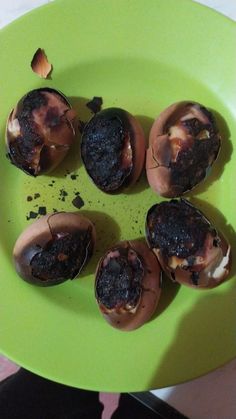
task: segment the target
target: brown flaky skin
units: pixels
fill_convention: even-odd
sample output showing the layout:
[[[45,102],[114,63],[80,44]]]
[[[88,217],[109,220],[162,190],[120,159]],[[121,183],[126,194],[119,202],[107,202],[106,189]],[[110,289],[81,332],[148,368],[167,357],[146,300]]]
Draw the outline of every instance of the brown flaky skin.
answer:
[[[149,137],[149,147],[146,156],[146,171],[148,182],[155,193],[164,197],[177,197],[182,195],[196,186],[208,175],[209,169],[217,157],[220,147],[220,137],[213,116],[208,110],[198,103],[191,101],[182,101],[173,104],[166,108],[158,117],[152,126]],[[195,138],[188,135],[187,130],[184,134],[181,130],[174,135],[174,142],[171,141],[169,136],[165,129],[167,125],[170,126],[175,125],[176,119],[184,117],[185,110],[190,114],[191,112],[191,118],[195,118],[202,122],[202,124],[214,126],[215,136],[213,140],[214,144],[208,155],[207,167],[205,167],[199,175],[195,173],[199,170],[199,165],[196,169],[194,173],[189,172],[187,177],[191,180],[184,185],[179,184],[177,179],[173,179],[173,170],[170,166],[170,162],[176,162],[179,152],[192,148]],[[189,163],[190,170],[192,163],[190,158],[188,163],[186,159],[186,168]],[[182,142],[181,135],[183,134],[185,138]],[[207,153],[203,152],[204,156]]]
[[[42,217],[33,223],[24,230],[18,238],[13,249],[13,260],[17,272],[25,281],[42,286],[55,285],[64,281],[56,279],[49,283],[46,281],[42,281],[32,275],[32,269],[30,263],[34,255],[38,253],[40,248],[44,248],[51,240],[53,235],[67,233],[72,234],[76,232],[85,231],[91,228],[91,241],[88,243],[86,251],[86,257],[76,277],[86,264],[91,256],[95,245],[96,237],[95,229],[93,224],[89,219],[78,213],[59,212],[49,214]]]
[[[6,128],[6,142],[7,156],[14,165],[30,175],[37,176],[52,171],[63,160],[74,141],[75,132],[74,125],[74,121],[76,114],[65,96],[60,92],[54,89],[48,88],[41,88],[30,91],[23,97],[19,101],[8,117]]]
[[[156,309],[161,293],[161,270],[157,259],[151,250],[150,250],[145,242],[141,240],[134,240],[132,241],[124,241],[111,248],[100,260],[97,266],[95,277],[95,294],[97,299],[96,287],[97,279],[99,271],[102,269],[103,263],[109,253],[115,251],[120,248],[129,248],[134,250],[143,261],[144,269],[144,276],[142,284],[142,289],[141,296],[136,307],[130,310],[124,308],[122,309],[108,309],[97,300],[99,308],[106,321],[115,328],[125,331],[130,331],[138,328],[151,319]]]

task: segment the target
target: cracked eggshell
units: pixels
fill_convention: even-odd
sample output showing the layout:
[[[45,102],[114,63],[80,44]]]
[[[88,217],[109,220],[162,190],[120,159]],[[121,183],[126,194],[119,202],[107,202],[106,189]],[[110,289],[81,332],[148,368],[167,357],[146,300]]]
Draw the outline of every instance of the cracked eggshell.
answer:
[[[39,279],[34,277],[32,273],[31,263],[32,259],[36,254],[40,253],[51,240],[53,236],[65,233],[73,234],[73,233],[86,230],[91,229],[91,240],[88,244],[86,252],[86,257],[80,269],[80,272],[84,266],[92,255],[96,240],[96,234],[94,225],[89,219],[78,213],[60,212],[45,215],[28,226],[20,235],[16,241],[13,251],[13,260],[17,273],[25,280],[30,283],[42,286],[55,285],[64,281],[55,279],[49,283],[43,282]]]
[[[183,101],[172,104],[162,112],[154,122],[151,129],[149,137],[149,145],[146,156],[146,173],[149,184],[155,193],[164,197],[177,197],[192,189],[208,176],[210,167],[217,158],[220,147],[220,136],[213,116],[210,111],[200,104],[192,101]],[[203,141],[208,139],[212,138],[212,145],[207,149],[203,150],[201,156],[198,156],[197,150],[194,149],[196,140]],[[196,135],[188,131],[187,125],[189,120],[198,120],[202,127],[199,133]],[[191,149],[191,153],[184,161],[182,151],[186,152]],[[201,160],[207,156],[207,159],[201,167]],[[191,171],[194,163],[196,167],[192,173]],[[179,179],[183,173],[184,181]],[[208,137],[211,131],[213,137]],[[182,152],[182,159],[179,158]],[[175,169],[175,176],[173,174]]]
[[[76,115],[66,97],[60,92],[51,88],[40,88],[28,92],[25,96],[20,99],[15,108],[11,111],[7,121],[6,130],[6,146],[7,154],[12,164],[21,169],[27,174],[35,176],[50,172],[63,160],[74,141],[75,131],[73,124]]]
[[[148,211],[146,222],[146,237],[149,245],[157,257],[162,268],[166,275],[173,281],[183,285],[198,289],[203,289],[214,288],[223,282],[227,277],[229,273],[231,264],[231,247],[221,232],[217,232],[214,227],[201,211],[196,208],[187,201],[183,200],[190,208],[195,208],[197,217],[202,217],[203,221],[209,224],[209,230],[199,249],[186,257],[180,257],[179,255],[175,254],[168,255],[162,248],[154,245],[151,238],[151,230],[148,221],[148,217],[154,206]],[[182,230],[182,234],[185,235],[185,226],[183,223]],[[195,274],[197,277],[197,282],[193,280]],[[188,263],[192,258],[191,267]],[[160,218],[157,222],[163,222]],[[191,220],[194,224],[194,219]],[[166,214],[168,210],[166,207]]]
[[[154,313],[157,307],[161,293],[161,271],[159,263],[154,253],[150,250],[145,242],[141,240],[134,240],[132,241],[124,241],[119,243],[108,250],[98,263],[95,275],[95,295],[100,310],[103,316],[108,323],[115,328],[125,331],[130,331],[142,326],[142,325],[150,320]],[[142,282],[142,291],[138,302],[136,306],[131,308],[126,307],[109,309],[99,302],[96,289],[99,273],[107,262],[107,258],[115,257],[119,256],[119,248],[128,248],[134,251],[138,257],[142,262],[144,270],[144,276]]]

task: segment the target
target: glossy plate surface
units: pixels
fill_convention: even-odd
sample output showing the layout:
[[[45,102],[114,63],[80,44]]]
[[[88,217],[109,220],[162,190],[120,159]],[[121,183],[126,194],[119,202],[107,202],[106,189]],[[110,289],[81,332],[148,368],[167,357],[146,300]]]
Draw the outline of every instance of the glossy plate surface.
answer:
[[[58,0],[23,17],[0,32],[0,130],[1,134],[0,163],[1,180],[0,232],[0,351],[21,365],[45,377],[81,388],[109,391],[140,391],[172,385],[202,375],[232,359],[236,354],[236,305],[235,260],[236,196],[235,192],[236,164],[235,142],[236,122],[235,23],[208,9],[186,0],[180,0],[176,8],[176,0],[118,0],[99,0],[95,2],[84,0]],[[29,90],[42,86],[49,86],[60,90],[70,98],[83,120],[92,116],[84,104],[94,96],[103,96],[104,107],[117,106],[126,109],[138,117],[147,134],[154,119],[160,111],[173,102],[188,99],[198,101],[215,111],[223,137],[222,150],[209,178],[192,193],[188,195],[225,234],[233,247],[233,263],[230,280],[214,290],[198,291],[165,283],[160,304],[156,314],[150,322],[134,332],[127,333],[112,329],[102,318],[95,303],[93,289],[93,273],[98,259],[108,246],[122,239],[133,239],[143,236],[145,215],[150,206],[160,201],[148,187],[144,176],[132,190],[111,197],[99,191],[88,178],[79,158],[78,143],[60,167],[50,175],[33,179],[9,164],[5,156],[4,139],[5,122],[8,114],[19,98]],[[72,201],[77,191],[86,204],[80,211],[89,216],[96,226],[98,238],[96,252],[91,263],[80,278],[55,287],[43,289],[29,285],[17,276],[12,265],[11,254],[14,243],[21,231],[32,221],[26,221],[30,211],[38,211],[39,206],[46,207],[47,213],[54,209],[73,211]],[[30,62],[38,46],[44,49],[54,68],[51,80],[42,80],[30,70]],[[74,181],[67,172],[79,175]]]

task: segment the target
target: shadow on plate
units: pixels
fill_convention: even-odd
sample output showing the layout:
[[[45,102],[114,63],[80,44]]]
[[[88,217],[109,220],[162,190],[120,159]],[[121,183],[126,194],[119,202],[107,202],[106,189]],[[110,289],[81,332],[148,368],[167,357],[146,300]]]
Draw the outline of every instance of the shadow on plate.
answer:
[[[179,291],[181,287],[178,283],[173,282],[163,273],[161,286],[162,290],[159,302],[155,313],[151,320],[157,318],[163,311],[167,309],[169,305],[173,302]]]
[[[166,350],[163,358],[159,361],[154,374],[149,383],[149,388],[151,389],[174,385],[200,376],[218,367],[232,359],[236,354],[235,324],[236,312],[236,291],[235,282],[228,283],[228,287],[227,291],[222,285],[212,290],[191,290],[192,293],[201,293],[201,297],[187,312],[185,311],[176,328],[173,332],[172,343]],[[158,349],[158,339],[157,341],[157,351]]]
[[[82,278],[95,273],[96,267],[99,260],[110,247],[119,242],[120,236],[120,227],[109,215],[104,212],[85,210],[81,210],[79,213],[89,218],[93,223],[95,227],[96,231],[96,241],[94,253],[91,259],[85,269],[81,272],[80,277]]]

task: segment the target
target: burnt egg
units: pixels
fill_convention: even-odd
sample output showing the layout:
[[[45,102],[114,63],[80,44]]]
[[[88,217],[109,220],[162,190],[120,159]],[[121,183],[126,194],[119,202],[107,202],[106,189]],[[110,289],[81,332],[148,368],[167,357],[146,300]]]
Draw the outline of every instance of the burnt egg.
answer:
[[[125,110],[118,108],[108,108],[97,113],[86,125],[82,133],[81,150],[81,156],[88,174],[99,189],[109,193],[117,191],[124,187],[130,186],[136,182],[140,175],[144,164],[145,154],[145,139],[143,130],[137,119]]]
[[[95,243],[95,228],[91,221],[87,218],[77,213],[62,212],[60,213],[54,213],[44,216],[33,223],[24,230],[16,241],[13,251],[13,259],[17,273],[26,281],[32,284],[43,286],[49,286],[58,284],[70,279],[76,278],[92,256]]]
[[[168,202],[162,202],[151,207],[147,213],[146,224],[146,237],[149,245],[156,255],[162,268],[169,278],[181,284],[188,285],[195,288],[212,288],[218,285],[225,280],[229,272],[230,260],[230,247],[223,235],[219,232],[215,228],[202,212],[186,200],[182,199],[178,200],[174,199]]]
[[[184,101],[173,104],[164,110],[155,121],[151,129],[149,139],[149,147],[147,151],[146,164],[146,172],[149,184],[157,194],[166,197],[177,197],[192,189],[206,178],[213,163],[216,159],[221,145],[221,138],[213,114],[201,104],[193,102]]]
[[[129,331],[137,328],[141,326],[151,318],[155,311],[160,297],[161,291],[160,283],[161,281],[161,273],[160,266],[156,257],[143,240],[136,240],[132,241],[123,241],[110,248],[100,260],[97,267],[95,279],[95,296],[100,310],[106,321],[112,326],[119,329]]]
[[[21,98],[9,115],[6,128],[6,142],[7,156],[10,160],[12,164],[21,169],[26,173],[33,176],[37,176],[51,171],[63,160],[74,141],[75,131],[73,124],[75,113],[67,99],[61,92],[51,88],[40,88],[31,91]]]

